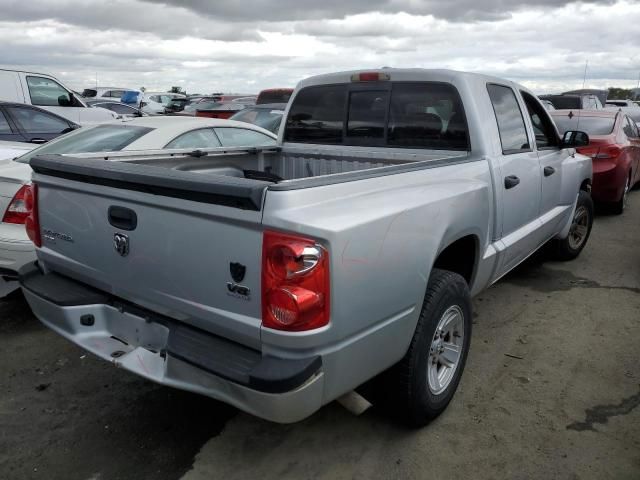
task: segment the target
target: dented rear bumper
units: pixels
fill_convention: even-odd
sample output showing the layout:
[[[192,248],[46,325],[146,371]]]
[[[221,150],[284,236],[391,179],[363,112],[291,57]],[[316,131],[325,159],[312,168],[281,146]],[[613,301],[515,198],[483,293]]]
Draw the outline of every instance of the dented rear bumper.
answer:
[[[90,352],[118,366],[161,384],[206,395],[233,405],[247,412],[271,421],[286,423],[302,420],[322,406],[324,377],[321,357],[286,359],[273,357],[167,317],[162,316],[55,273],[42,274],[35,266],[22,273],[21,282],[25,296],[37,317],[48,327]]]

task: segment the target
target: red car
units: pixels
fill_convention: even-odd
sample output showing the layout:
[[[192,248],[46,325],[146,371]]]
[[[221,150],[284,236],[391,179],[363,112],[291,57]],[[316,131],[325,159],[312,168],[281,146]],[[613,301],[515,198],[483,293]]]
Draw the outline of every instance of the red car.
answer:
[[[587,147],[577,148],[578,152],[591,157],[593,162],[593,174],[592,197],[598,202],[609,204],[615,213],[621,213],[625,209],[627,192],[640,180],[640,135],[637,124],[624,112],[612,110],[557,110],[549,112],[554,120],[562,136],[568,130],[576,130],[585,131],[589,136],[590,142]]]

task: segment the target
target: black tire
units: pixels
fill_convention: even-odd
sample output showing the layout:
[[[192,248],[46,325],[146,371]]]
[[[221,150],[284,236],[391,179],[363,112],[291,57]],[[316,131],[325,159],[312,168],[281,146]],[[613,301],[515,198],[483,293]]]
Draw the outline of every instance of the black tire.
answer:
[[[586,233],[578,245],[571,238],[575,223],[572,223],[572,229],[567,238],[554,240],[553,243],[554,257],[559,260],[566,261],[575,259],[584,248],[589,238],[593,223],[594,215],[594,204],[590,194],[582,189],[579,193],[576,208],[572,222],[575,222],[576,217],[583,207],[586,211],[587,216]]]
[[[434,268],[431,274],[418,323],[408,350],[403,359],[383,375],[384,395],[384,403],[393,409],[392,413],[410,426],[415,427],[424,426],[443,412],[451,400],[456,390],[463,372],[469,348],[472,325],[472,310],[469,289],[465,279],[456,273]],[[436,329],[441,318],[453,306],[457,306],[462,311],[464,330],[459,360],[447,387],[437,395],[432,392],[427,379],[427,365],[430,360],[430,350]]]
[[[618,215],[623,213],[625,209],[626,205],[627,195],[631,188],[631,171],[627,178],[625,187],[622,194],[621,198],[616,202],[611,205],[611,212]]]

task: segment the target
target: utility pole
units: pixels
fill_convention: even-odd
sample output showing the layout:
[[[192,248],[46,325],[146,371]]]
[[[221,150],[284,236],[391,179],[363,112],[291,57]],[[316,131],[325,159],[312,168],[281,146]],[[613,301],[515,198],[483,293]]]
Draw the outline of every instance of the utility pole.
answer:
[[[587,74],[588,63],[588,60],[586,60],[585,63],[585,67],[584,71],[583,82],[582,89],[586,88],[585,87]]]

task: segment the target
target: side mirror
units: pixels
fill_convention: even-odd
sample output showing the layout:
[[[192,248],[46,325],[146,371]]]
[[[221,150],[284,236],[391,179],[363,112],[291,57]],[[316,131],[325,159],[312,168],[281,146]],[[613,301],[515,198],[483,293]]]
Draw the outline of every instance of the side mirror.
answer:
[[[561,148],[575,148],[584,147],[589,145],[590,141],[588,134],[584,132],[580,131],[566,131],[563,136],[561,144]]]

